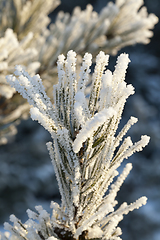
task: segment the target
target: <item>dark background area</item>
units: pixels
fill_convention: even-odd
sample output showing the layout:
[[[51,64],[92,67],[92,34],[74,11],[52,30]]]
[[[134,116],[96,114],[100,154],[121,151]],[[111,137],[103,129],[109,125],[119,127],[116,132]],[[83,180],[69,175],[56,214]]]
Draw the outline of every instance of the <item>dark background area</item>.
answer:
[[[121,203],[125,201],[129,203],[144,195],[148,196],[148,201],[147,205],[138,210],[128,214],[120,224],[123,231],[122,240],[160,240],[160,43],[160,24],[158,23],[154,30],[154,35],[148,45],[142,45],[140,44],[122,49],[118,54],[121,52],[128,52],[131,60],[127,74],[126,81],[134,86],[136,93],[128,99],[124,112],[120,127],[124,125],[130,116],[138,117],[139,121],[128,133],[134,141],[138,141],[141,135],[147,134],[151,137],[151,141],[144,151],[136,154],[123,163],[133,162],[133,169],[121,189],[118,195],[117,200]],[[37,123],[29,119],[21,122],[18,128],[18,133],[14,142],[0,147],[1,164],[0,169],[0,225],[9,220],[9,215],[13,213],[23,220],[27,219],[25,212],[28,207],[34,210],[34,206],[41,204],[49,211],[50,200],[60,201],[58,189],[55,178],[53,169],[46,147],[45,143],[50,140],[49,134]],[[62,0],[62,3],[50,16],[53,22],[58,11],[62,10],[71,13],[74,7],[80,5],[83,10],[89,2],[92,4],[95,11],[99,12],[109,1],[101,0],[84,1],[86,0],[68,1]],[[144,2],[149,13],[154,13],[160,18],[160,0],[145,0]],[[110,70],[115,64],[117,56],[110,56]]]

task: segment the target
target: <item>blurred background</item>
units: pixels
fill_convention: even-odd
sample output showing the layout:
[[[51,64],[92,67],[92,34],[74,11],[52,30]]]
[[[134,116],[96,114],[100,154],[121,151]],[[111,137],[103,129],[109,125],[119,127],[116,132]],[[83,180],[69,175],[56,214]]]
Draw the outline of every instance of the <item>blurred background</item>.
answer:
[[[154,35],[148,45],[137,45],[124,48],[119,52],[124,52],[129,53],[131,62],[128,69],[126,81],[134,86],[136,93],[127,100],[120,128],[125,124],[131,115],[139,118],[138,124],[133,126],[129,133],[134,141],[138,141],[141,135],[147,134],[152,137],[148,146],[142,152],[134,154],[130,159],[124,161],[125,165],[128,161],[133,163],[133,169],[123,185],[117,197],[119,204],[125,201],[129,203],[144,195],[148,196],[148,203],[140,209],[128,214],[120,224],[123,232],[122,240],[160,240],[160,43],[160,23],[158,23],[153,31]],[[46,142],[50,141],[50,135],[37,123],[30,120],[23,120],[18,127],[18,131],[13,142],[0,146],[0,225],[9,220],[9,215],[14,214],[23,221],[27,220],[26,210],[29,208],[34,210],[34,206],[40,204],[49,211],[50,200],[61,202],[53,168],[46,148]],[[62,4],[50,15],[53,21],[60,10],[71,13],[74,7],[79,5],[84,10],[89,2],[92,4],[95,11],[100,12],[102,8],[109,2],[105,0],[85,0],[69,1],[61,0]],[[149,13],[154,13],[160,18],[160,0],[144,0],[145,5]],[[109,68],[113,71],[117,56],[111,56]]]

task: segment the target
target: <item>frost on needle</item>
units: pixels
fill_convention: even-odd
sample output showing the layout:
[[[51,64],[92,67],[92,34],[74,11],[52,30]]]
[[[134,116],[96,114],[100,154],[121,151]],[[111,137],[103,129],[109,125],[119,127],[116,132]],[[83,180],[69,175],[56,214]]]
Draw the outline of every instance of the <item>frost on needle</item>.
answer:
[[[131,117],[121,131],[117,134],[117,129],[119,124],[125,103],[128,97],[134,93],[134,89],[132,85],[127,85],[125,81],[126,70],[130,61],[127,54],[122,54],[118,57],[114,72],[106,69],[108,62],[109,56],[102,51],[97,55],[95,67],[90,88],[90,96],[86,99],[85,92],[86,86],[88,81],[92,62],[92,55],[87,52],[84,56],[81,67],[80,74],[76,76],[76,53],[70,50],[65,60],[64,55],[60,55],[57,62],[59,83],[54,86],[53,94],[54,98],[54,106],[46,94],[39,75],[31,76],[20,66],[16,66],[15,76],[11,75],[7,76],[7,80],[29,103],[32,106],[30,111],[32,119],[38,121],[51,135],[53,141],[46,144],[53,164],[57,179],[61,196],[61,206],[53,202],[51,204],[52,212],[51,216],[40,206],[36,207],[37,213],[27,209],[29,220],[24,224],[12,214],[10,219],[13,223],[13,226],[5,222],[5,229],[11,232],[11,238],[30,240],[33,239],[41,240],[68,239],[78,240],[85,239],[93,239],[120,240],[121,230],[117,224],[123,219],[123,215],[146,204],[147,197],[142,197],[135,202],[130,204],[124,203],[115,209],[115,207],[118,203],[115,199],[120,188],[132,167],[131,163],[126,164],[122,173],[115,179],[118,174],[117,168],[121,165],[122,161],[132,155],[134,152],[139,151],[149,143],[149,136],[142,136],[140,142],[132,143],[131,137],[124,137],[127,132],[132,125],[137,122],[137,118]],[[5,240],[8,238],[5,232],[0,239]]]

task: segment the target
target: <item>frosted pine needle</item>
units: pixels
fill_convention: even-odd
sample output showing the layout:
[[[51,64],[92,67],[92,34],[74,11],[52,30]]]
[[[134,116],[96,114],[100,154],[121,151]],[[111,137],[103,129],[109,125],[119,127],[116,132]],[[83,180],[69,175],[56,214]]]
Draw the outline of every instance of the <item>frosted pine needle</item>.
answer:
[[[115,211],[115,207],[118,203],[115,199],[121,186],[132,168],[132,164],[128,163],[119,177],[114,180],[118,173],[117,169],[125,158],[131,156],[134,152],[139,151],[149,143],[149,136],[142,136],[140,141],[134,144],[130,137],[124,138],[124,136],[132,125],[137,122],[137,118],[131,117],[127,123],[118,134],[117,131],[125,103],[128,97],[134,93],[134,89],[132,85],[127,85],[125,81],[126,70],[130,61],[127,54],[122,54],[118,57],[117,64],[113,73],[105,68],[108,63],[109,56],[102,52],[97,55],[95,69],[93,75],[90,96],[88,100],[85,96],[85,89],[89,76],[92,56],[87,52],[83,59],[80,75],[76,75],[76,53],[71,50],[68,52],[66,60],[63,54],[59,56],[57,64],[58,70],[59,83],[54,86],[53,94],[54,98],[54,106],[46,94],[39,75],[36,75],[32,77],[19,66],[16,66],[15,76],[11,75],[7,77],[7,81],[32,105],[31,112],[32,119],[36,120],[50,132],[53,141],[46,144],[53,164],[58,183],[61,196],[61,205],[51,202],[52,213],[51,217],[41,206],[36,207],[37,213],[27,209],[29,220],[23,225],[13,214],[10,219],[13,224],[13,226],[5,222],[5,229],[10,231],[12,236],[16,239],[23,239],[27,240],[34,239],[40,240],[71,239],[75,240],[86,239],[103,239],[110,240],[112,239],[119,240],[121,233],[118,223],[123,219],[123,215],[146,204],[147,198],[142,197],[132,204],[123,203]],[[1,240],[7,240],[6,236],[2,235]],[[107,189],[109,193],[105,196]]]

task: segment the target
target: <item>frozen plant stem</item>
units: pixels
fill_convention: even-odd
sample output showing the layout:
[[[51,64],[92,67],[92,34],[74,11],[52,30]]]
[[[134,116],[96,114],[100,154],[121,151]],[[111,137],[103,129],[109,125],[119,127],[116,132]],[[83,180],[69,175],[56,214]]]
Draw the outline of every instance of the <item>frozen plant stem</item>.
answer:
[[[11,236],[15,236],[18,239],[23,239],[27,240],[34,239],[40,240],[68,239],[72,240],[93,239],[120,240],[121,231],[118,224],[128,212],[140,207],[146,203],[146,197],[142,197],[135,202],[129,205],[125,202],[115,210],[117,193],[132,168],[132,164],[128,163],[118,178],[114,182],[114,178],[118,175],[117,169],[123,161],[137,151],[141,151],[149,142],[149,136],[142,136],[139,142],[133,144],[130,137],[125,138],[124,136],[132,125],[137,122],[137,118],[131,117],[120,133],[116,133],[121,117],[126,100],[130,95],[134,94],[134,89],[132,85],[127,85],[125,81],[126,70],[130,61],[127,54],[121,54],[118,58],[114,73],[106,69],[109,56],[102,52],[97,55],[95,69],[93,75],[89,100],[85,96],[85,90],[89,75],[92,62],[92,55],[87,52],[84,56],[79,77],[76,74],[76,53],[71,50],[67,55],[67,59],[61,54],[57,61],[59,82],[54,87],[53,93],[54,99],[54,106],[46,94],[39,75],[31,76],[20,66],[16,66],[15,76],[11,75],[7,77],[7,81],[26,99],[32,107],[30,111],[32,119],[37,121],[46,129],[50,132],[53,142],[46,143],[53,164],[59,186],[62,201],[61,206],[54,202],[50,203],[53,210],[51,217],[41,206],[36,207],[37,213],[27,210],[29,220],[23,225],[13,214],[10,219],[15,224],[12,226],[5,222],[5,229],[11,231]],[[2,240],[7,239],[2,235]],[[109,190],[107,195],[104,194]],[[116,148],[120,145],[119,149]]]

